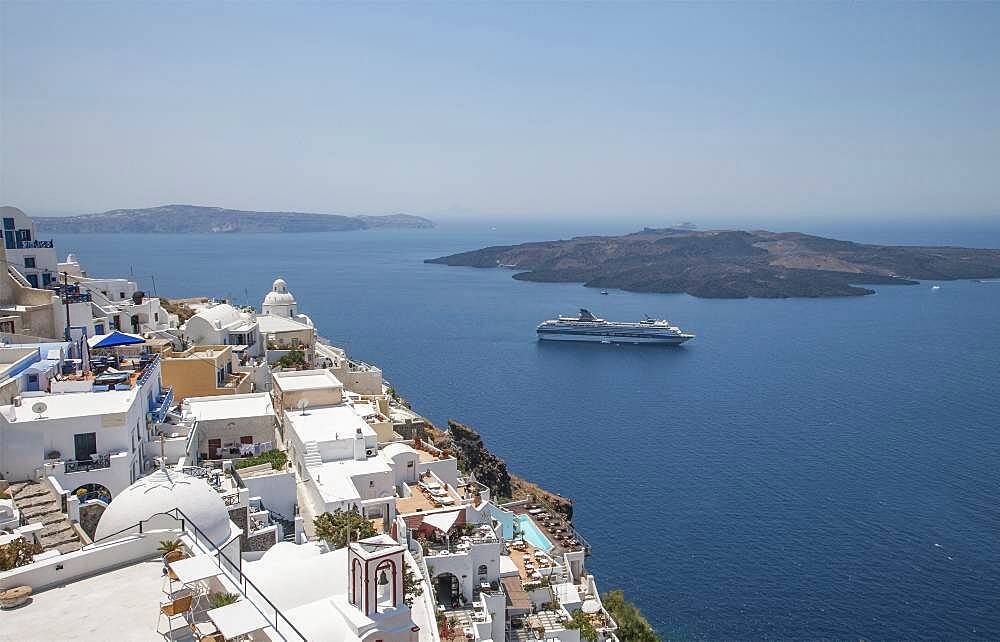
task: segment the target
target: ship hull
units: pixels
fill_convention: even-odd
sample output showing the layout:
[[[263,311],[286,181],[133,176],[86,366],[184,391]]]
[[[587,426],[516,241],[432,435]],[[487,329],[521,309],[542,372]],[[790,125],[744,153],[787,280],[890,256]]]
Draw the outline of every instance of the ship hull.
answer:
[[[679,345],[693,338],[692,336],[628,336],[609,334],[597,334],[550,332],[538,332],[538,340],[553,341],[564,341],[633,344],[646,344]]]

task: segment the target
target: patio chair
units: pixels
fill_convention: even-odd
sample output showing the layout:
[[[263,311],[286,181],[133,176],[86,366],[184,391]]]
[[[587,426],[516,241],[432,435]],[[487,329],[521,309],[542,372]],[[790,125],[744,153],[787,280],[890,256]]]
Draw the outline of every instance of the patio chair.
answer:
[[[198,623],[192,622],[191,621],[190,626],[194,639],[199,642],[225,642],[225,638],[220,631],[216,630],[209,632],[205,632],[205,627],[203,622],[201,627]],[[214,625],[208,625],[214,629]]]
[[[173,618],[178,617],[183,617],[192,610],[193,596],[188,594],[168,602],[161,602],[160,607],[160,613],[157,620],[157,632],[159,632],[160,618],[166,616],[168,623],[168,634],[172,634],[173,628]]]

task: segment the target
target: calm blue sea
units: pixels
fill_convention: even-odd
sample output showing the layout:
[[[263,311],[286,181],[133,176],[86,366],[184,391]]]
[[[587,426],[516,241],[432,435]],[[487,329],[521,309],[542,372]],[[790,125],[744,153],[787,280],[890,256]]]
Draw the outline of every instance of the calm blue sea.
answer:
[[[665,637],[707,639],[998,639],[1000,630],[1000,285],[964,282],[882,287],[871,297],[816,300],[700,300],[684,295],[600,294],[578,285],[519,283],[506,271],[424,265],[425,258],[488,245],[613,230],[591,226],[495,230],[473,225],[426,230],[289,235],[57,236],[59,252],[74,251],[94,275],[135,275],[147,290],[170,296],[209,294],[258,304],[274,278],[281,275],[323,333],[359,358],[377,363],[405,398],[437,423],[453,417],[477,428],[514,471],[576,499],[576,521],[595,548],[589,563],[604,589],[623,588]],[[699,336],[680,349],[538,343],[533,328],[539,321],[584,306],[612,319],[665,316]],[[909,231],[901,243],[951,242],[1000,247],[1000,231]],[[885,230],[842,231],[843,239],[893,241]]]

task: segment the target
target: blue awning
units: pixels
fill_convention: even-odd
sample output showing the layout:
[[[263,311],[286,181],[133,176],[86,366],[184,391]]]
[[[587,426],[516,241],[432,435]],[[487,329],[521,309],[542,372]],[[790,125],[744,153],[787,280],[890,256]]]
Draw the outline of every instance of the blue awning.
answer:
[[[88,344],[90,348],[108,348],[127,345],[132,345],[145,343],[145,339],[137,335],[124,333],[116,330],[108,334],[102,335],[97,335],[88,340]]]

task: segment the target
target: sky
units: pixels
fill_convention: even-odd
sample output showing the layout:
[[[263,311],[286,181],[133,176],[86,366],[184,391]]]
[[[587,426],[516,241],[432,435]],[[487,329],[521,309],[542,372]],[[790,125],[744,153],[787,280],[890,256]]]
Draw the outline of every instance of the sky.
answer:
[[[440,219],[452,217],[599,218],[643,216],[674,221],[713,216],[730,219],[890,219],[894,217],[1000,217],[1000,3],[703,3],[579,2],[485,3],[171,3],[16,2],[0,1],[0,201],[36,215],[81,213],[179,202],[247,209],[366,214],[405,212]]]

